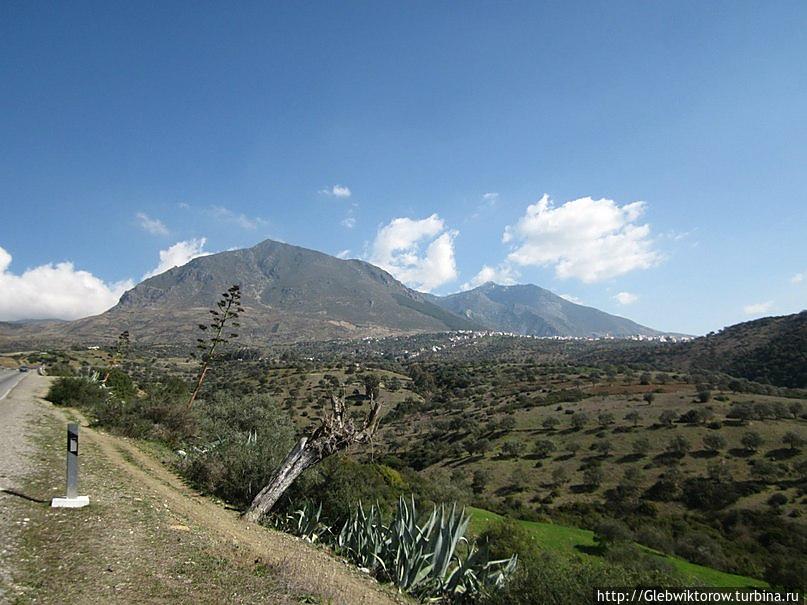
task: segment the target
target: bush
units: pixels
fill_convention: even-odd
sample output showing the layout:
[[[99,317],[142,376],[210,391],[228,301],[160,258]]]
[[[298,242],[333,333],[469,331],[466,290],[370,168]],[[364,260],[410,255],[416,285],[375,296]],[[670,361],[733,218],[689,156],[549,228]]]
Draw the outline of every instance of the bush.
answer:
[[[526,529],[522,522],[507,517],[489,526],[480,534],[480,543],[485,544],[492,559],[498,560],[510,557],[514,552],[522,560],[534,557],[538,554],[539,545],[534,535]]]
[[[607,519],[599,523],[595,529],[595,534],[594,539],[602,548],[607,548],[615,544],[629,542],[634,539],[632,531],[621,521],[611,519]]]
[[[106,387],[117,397],[124,400],[128,400],[135,397],[136,393],[136,389],[132,380],[128,374],[118,368],[111,368],[105,382]]]
[[[298,501],[301,497],[319,501],[323,506],[322,517],[337,525],[345,520],[358,501],[378,503],[383,513],[388,514],[394,509],[399,496],[410,491],[409,483],[402,475],[382,465],[363,464],[347,456],[339,456],[327,459],[320,464],[316,480],[309,485],[302,494],[294,494],[294,500]]]
[[[264,395],[255,395],[237,399],[225,394],[216,394],[211,401],[196,401],[201,415],[198,443],[181,464],[181,469],[190,481],[206,492],[212,493],[237,506],[246,506],[268,482],[273,472],[294,444],[294,426],[291,420],[271,399]]]
[[[703,478],[690,478],[684,482],[682,498],[684,502],[689,508],[705,510],[719,510],[734,503],[740,495],[733,483],[719,482]]]
[[[760,434],[754,431],[750,431],[743,434],[741,441],[742,445],[750,452],[755,452],[764,444],[764,440]]]
[[[594,490],[600,486],[604,478],[604,473],[601,467],[596,465],[584,469],[583,476],[584,485],[590,490]]]
[[[726,447],[726,441],[724,437],[717,433],[710,433],[704,436],[703,441],[704,447],[708,450],[714,452],[718,452]]]
[[[605,564],[598,562],[567,558],[548,552],[537,552],[529,556],[520,557],[516,574],[503,588],[489,594],[483,602],[490,605],[577,605],[590,602],[595,589],[609,586],[630,587],[648,586],[675,587],[690,585],[692,581],[683,579],[666,566],[655,563],[645,556],[637,556],[635,548],[627,563],[609,561]]]
[[[89,379],[81,377],[60,377],[52,384],[46,397],[47,400],[59,405],[74,407],[94,407],[106,401],[107,393],[100,384]]]
[[[552,452],[556,451],[556,447],[554,443],[550,440],[546,439],[539,439],[534,445],[534,453],[540,458],[545,458],[551,454]]]
[[[684,457],[691,449],[691,444],[683,435],[677,435],[668,443],[666,451],[673,456]]]

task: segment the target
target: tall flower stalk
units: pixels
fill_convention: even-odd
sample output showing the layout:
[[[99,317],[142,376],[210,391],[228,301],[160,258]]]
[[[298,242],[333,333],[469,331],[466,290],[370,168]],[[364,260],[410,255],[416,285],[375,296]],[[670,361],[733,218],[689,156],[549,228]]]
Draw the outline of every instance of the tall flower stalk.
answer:
[[[197,326],[204,333],[212,332],[212,336],[197,339],[197,346],[198,352],[192,355],[199,358],[201,363],[194,390],[191,394],[187,403],[187,408],[191,408],[203,385],[204,381],[214,359],[219,346],[238,337],[238,333],[225,331],[226,328],[237,328],[241,325],[236,321],[242,312],[240,286],[234,284],[225,292],[217,303],[216,308],[209,311],[212,317],[211,323],[207,324],[202,323]]]

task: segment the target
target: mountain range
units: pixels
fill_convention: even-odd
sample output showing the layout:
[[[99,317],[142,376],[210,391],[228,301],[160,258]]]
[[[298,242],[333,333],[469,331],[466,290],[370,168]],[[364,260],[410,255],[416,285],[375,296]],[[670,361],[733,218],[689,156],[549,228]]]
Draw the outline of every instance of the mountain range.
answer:
[[[489,329],[525,335],[550,336],[600,337],[604,336],[623,337],[639,335],[648,336],[660,336],[661,332],[638,324],[628,319],[606,313],[596,309],[571,302],[543,288],[531,284],[504,286],[489,282],[474,289],[442,297],[431,297],[432,301],[444,308],[473,322]]]
[[[139,343],[195,342],[200,321],[207,321],[207,312],[230,285],[240,284],[245,312],[241,318],[240,341],[252,344],[339,339],[460,330],[484,329],[540,336],[611,336],[656,335],[660,332],[593,308],[575,304],[535,285],[501,286],[489,283],[468,291],[442,297],[420,293],[405,286],[386,271],[361,260],[344,260],[316,251],[267,239],[251,248],[223,252],[198,258],[141,282],[122,296],[118,304],[100,315],[69,322],[52,321],[0,323],[0,344],[4,349],[25,343],[46,342],[105,343],[127,329]]]

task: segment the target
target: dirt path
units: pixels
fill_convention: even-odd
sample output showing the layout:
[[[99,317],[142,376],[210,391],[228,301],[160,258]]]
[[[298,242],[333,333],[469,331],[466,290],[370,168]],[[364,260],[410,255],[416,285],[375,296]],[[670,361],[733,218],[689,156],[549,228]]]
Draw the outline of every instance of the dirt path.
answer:
[[[17,570],[9,570],[17,584],[11,583],[12,602],[64,602],[65,597],[80,602],[195,602],[315,602],[358,604],[401,602],[395,594],[334,557],[291,536],[242,522],[237,514],[194,492],[157,460],[131,442],[87,427],[77,411],[57,409],[32,397],[48,386],[45,378],[32,376],[18,397],[30,399],[29,411],[39,414],[37,451],[45,451],[46,468],[22,485],[35,499],[44,500],[43,492],[53,495],[63,481],[62,434],[67,418],[81,420],[82,474],[80,492],[90,494],[92,506],[79,510],[62,512],[23,498],[6,496],[12,516],[28,517],[31,528],[11,541],[17,544]]]

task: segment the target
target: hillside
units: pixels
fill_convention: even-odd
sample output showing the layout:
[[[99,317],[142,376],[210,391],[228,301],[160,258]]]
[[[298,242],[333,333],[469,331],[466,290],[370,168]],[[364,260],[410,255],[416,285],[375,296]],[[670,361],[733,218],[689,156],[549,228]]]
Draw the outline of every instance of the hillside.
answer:
[[[547,290],[531,284],[524,285],[502,286],[489,282],[474,289],[440,298],[431,298],[435,303],[450,311],[482,325],[489,329],[525,335],[546,336],[609,336],[622,337],[638,335],[651,336],[662,334],[625,318],[612,315],[596,309],[571,302]]]
[[[793,315],[763,318],[730,326],[720,331],[685,343],[648,346],[637,349],[626,348],[621,351],[594,351],[580,359],[591,362],[639,364],[657,369],[700,370],[725,373],[735,377],[780,387],[797,388],[807,388],[807,310]]]
[[[715,334],[697,339],[685,346],[684,353],[693,367],[717,370],[753,381],[794,388],[807,388],[807,310],[800,313],[778,317],[770,317],[731,326]]]
[[[275,603],[279,604],[322,603],[391,605],[408,601],[313,545],[270,529],[246,526],[233,511],[191,489],[156,458],[133,443],[91,428],[76,410],[60,410],[38,398],[45,393],[50,379],[30,374],[2,404],[12,431],[4,460],[5,471],[0,492],[0,536],[4,541],[0,560],[0,603],[73,602],[92,604],[123,603]],[[81,467],[81,491],[90,496],[90,507],[79,509],[51,509],[47,501],[64,489],[63,434],[66,421],[81,421],[82,456],[88,462]]]
[[[787,435],[804,432],[803,401],[719,391],[705,404],[688,376],[656,373],[650,385],[632,371],[607,375],[595,369],[568,364],[500,363],[494,357],[463,363],[433,361],[371,369],[355,363],[294,361],[294,356],[276,362],[268,359],[229,363],[213,372],[207,387],[217,415],[229,408],[239,423],[250,416],[251,394],[260,393],[278,410],[282,407],[302,432],[317,424],[326,398],[336,384],[346,393],[354,414],[368,407],[363,378],[368,371],[379,375],[385,414],[377,441],[321,467],[322,479],[293,493],[295,503],[310,498],[323,504],[326,517],[336,527],[346,501],[387,502],[413,490],[420,502],[458,501],[471,504],[476,532],[497,516],[488,511],[520,518],[541,549],[563,561],[585,559],[595,568],[614,569],[624,565],[593,539],[602,521],[612,516],[623,521],[625,533],[648,563],[679,573],[684,581],[716,586],[739,586],[786,581],[776,572],[785,558],[801,569],[797,554],[804,540],[801,493],[804,468],[803,442],[788,441]],[[188,372],[178,359],[161,358],[129,366],[138,383],[157,372]],[[129,414],[149,414],[156,435],[177,436],[164,430],[175,421],[163,414],[161,398],[130,409]],[[234,497],[226,483],[202,481],[193,470],[207,458],[182,466],[194,485],[225,499]],[[103,351],[79,351],[62,354],[74,368],[102,363]],[[133,418],[108,417],[118,428],[139,426]],[[733,409],[745,406],[754,411],[753,419],[739,421]],[[176,464],[178,455],[176,443],[163,453]],[[751,449],[745,439],[751,431],[761,438]],[[212,459],[216,481],[222,482],[221,470]]]

